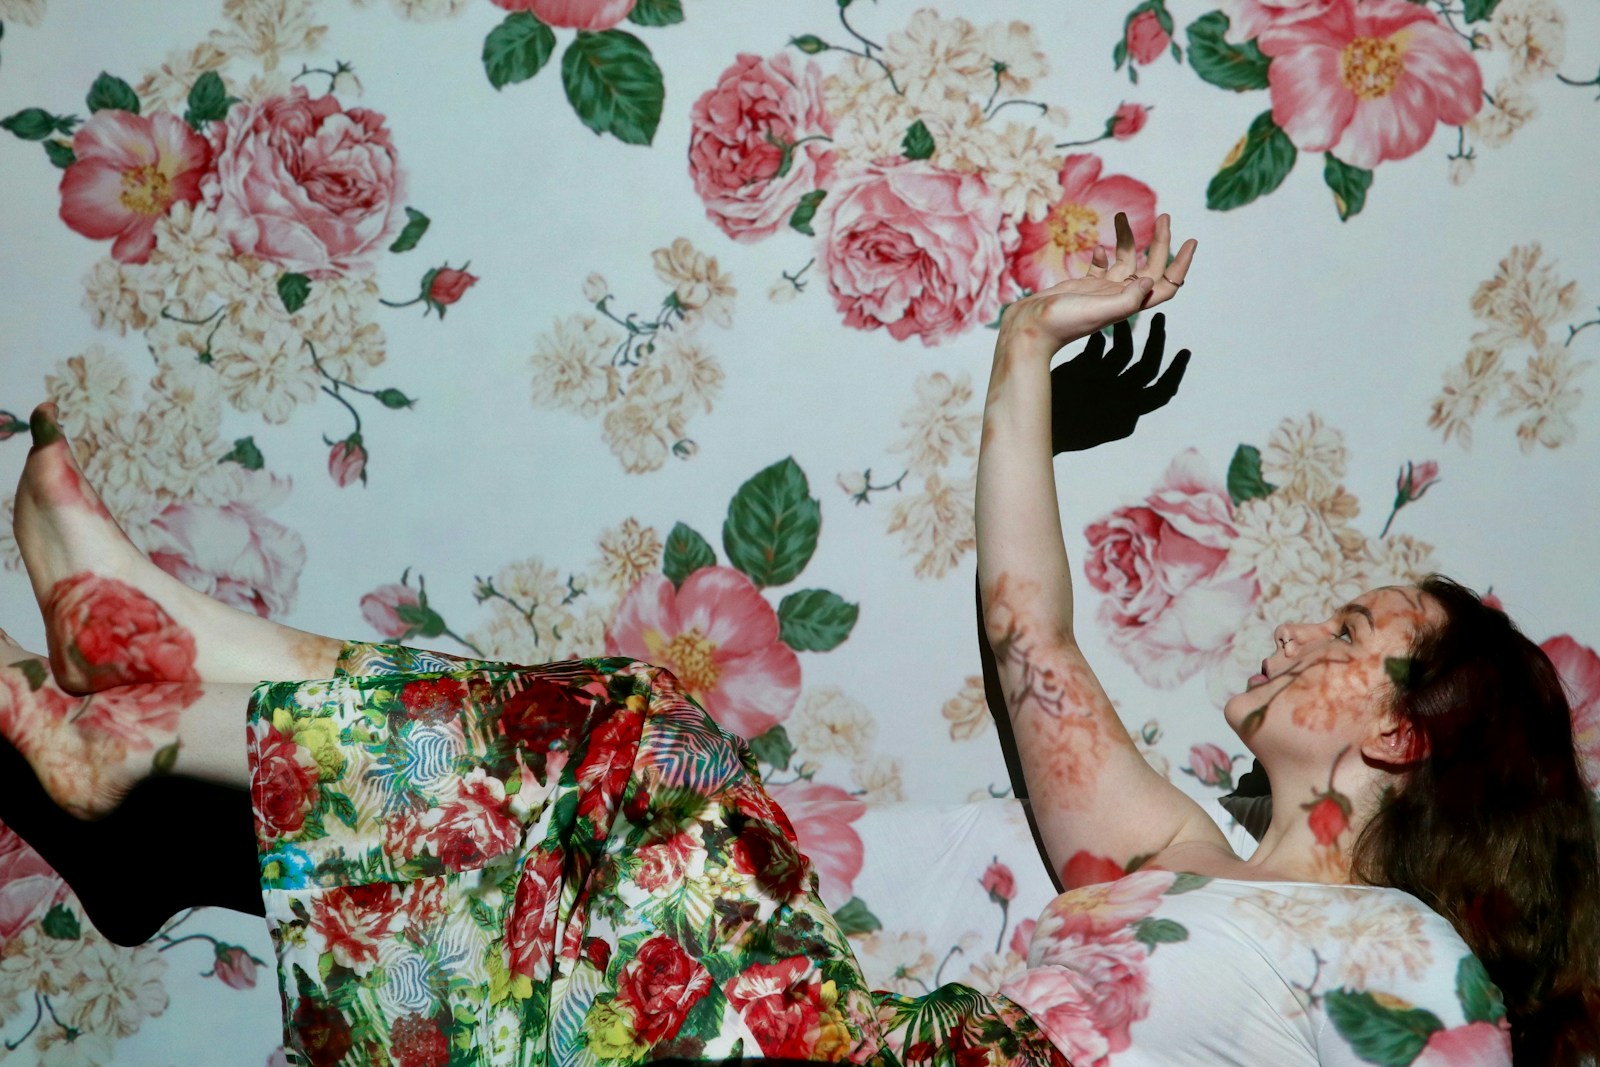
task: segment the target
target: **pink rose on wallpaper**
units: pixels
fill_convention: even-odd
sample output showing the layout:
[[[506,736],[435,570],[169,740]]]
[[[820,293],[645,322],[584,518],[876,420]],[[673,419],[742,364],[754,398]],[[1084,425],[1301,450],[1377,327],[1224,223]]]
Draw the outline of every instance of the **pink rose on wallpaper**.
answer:
[[[81,702],[81,698],[70,698],[53,684],[47,681],[36,690],[21,669],[0,663],[0,733],[20,750],[28,751],[34,734],[41,729],[47,730],[64,720]]]
[[[148,683],[116,688],[95,695],[87,709],[75,722],[82,730],[117,739],[132,751],[148,751],[171,740],[177,728],[180,712],[200,697],[201,688],[197,682],[173,682],[169,683]]]
[[[529,12],[548,26],[589,31],[609,30],[625,19],[635,7],[636,0],[492,0],[496,5],[506,10]]]
[[[665,667],[723,728],[745,738],[757,737],[790,715],[799,693],[801,672],[798,655],[780,640],[777,613],[745,575],[725,566],[696,569],[675,591],[672,582],[660,573],[645,575],[623,599],[606,633],[606,655],[626,655]]]
[[[1096,1065],[1109,1055],[1112,1047],[1097,1025],[1094,1013],[1096,990],[1083,978],[1062,967],[1044,966],[1032,968],[1002,986],[1000,992],[1020,1006],[1046,1033],[1051,1041],[1072,1064]]]
[[[898,341],[914,336],[930,347],[994,320],[1010,292],[1004,278],[1005,252],[1001,236],[1002,218],[999,202],[978,174],[949,173],[921,160],[871,164],[839,180],[821,205],[816,223],[819,265],[846,325],[867,331],[883,327]]]
[[[1108,639],[1147,684],[1162,688],[1176,686],[1228,652],[1233,636],[1259,593],[1254,578],[1227,569],[1229,546],[1236,535],[1228,490],[1209,476],[1197,451],[1190,449],[1175,458],[1160,482],[1142,504],[1120,508],[1090,525],[1084,532],[1090,546],[1083,565],[1090,585],[1104,595],[1098,617],[1108,629]]]
[[[391,583],[378,587],[360,598],[359,605],[362,616],[382,637],[391,640],[400,639],[410,631],[412,625],[401,619],[399,612],[401,608],[420,609],[420,595],[418,590],[401,583]]]
[[[94,112],[74,134],[72,148],[77,160],[65,169],[60,182],[60,217],[73,230],[91,239],[114,239],[110,254],[121,263],[146,263],[155,245],[154,227],[176,202],[193,203],[201,198],[201,181],[212,161],[210,145],[178,117],[162,110],[148,117],[109,108]]]
[[[1189,758],[1189,766],[1185,769],[1204,785],[1226,789],[1233,789],[1232,774],[1233,758],[1214,743],[1202,743],[1191,746]]]
[[[1017,924],[1008,945],[1010,951],[1025,960],[1028,958],[1031,940],[1036,929],[1037,923],[1035,919],[1027,919]]]
[[[802,780],[769,787],[769,792],[788,816],[803,854],[810,859],[819,876],[820,895],[829,909],[839,909],[852,898],[854,881],[860,874],[864,860],[864,847],[860,835],[852,825],[866,812],[865,804],[839,787]]]
[[[1571,704],[1574,735],[1584,766],[1586,776],[1592,787],[1600,785],[1600,655],[1565,634],[1544,641],[1541,647],[1550,658],[1562,678]]]
[[[168,506],[153,522],[147,550],[151,559],[165,571],[194,588],[239,609],[253,612],[265,618],[280,617],[292,608],[306,557],[304,545],[298,534],[264,515],[253,503],[239,500],[220,506],[181,501]]]
[[[367,266],[396,228],[403,196],[403,174],[382,115],[365,108],[344,109],[332,94],[314,99],[298,85],[287,94],[231,109],[224,124],[212,127],[217,169],[205,182],[205,198],[216,210],[219,227],[238,252],[255,255],[287,270],[324,278]]]
[[[1365,0],[1332,7],[1318,17],[1273,28],[1259,38],[1260,49],[1272,59],[1268,70],[1274,121],[1302,151],[1329,152],[1351,166],[1369,169],[1383,161],[1406,158],[1420,150],[1432,136],[1436,123],[1462,125],[1482,107],[1483,75],[1465,42],[1426,6],[1403,0]]]
[[[1018,242],[1010,257],[1010,271],[1019,284],[1035,293],[1069,278],[1083,277],[1096,248],[1104,248],[1110,255],[1115,249],[1114,215],[1119,211],[1127,214],[1137,248],[1144,249],[1153,237],[1157,195],[1148,185],[1125,175],[1102,175],[1102,159],[1092,154],[1067,155],[1059,175],[1063,194],[1042,220],[1035,222],[1024,219],[1018,223]]]
[[[1152,10],[1145,10],[1128,22],[1125,32],[1125,42],[1129,56],[1137,64],[1148,64],[1160,58],[1171,44],[1170,35],[1163,27],[1157,14]]]
[[[240,946],[217,944],[213,972],[218,979],[231,988],[242,990],[254,988],[256,983],[257,963],[247,950]]]
[[[1148,120],[1150,108],[1136,103],[1124,103],[1118,107],[1109,123],[1109,131],[1112,137],[1118,140],[1130,139],[1143,129]]]
[[[823,106],[820,70],[809,60],[798,76],[787,53],[767,59],[742,53],[692,108],[688,165],[695,189],[705,203],[707,216],[733,239],[748,243],[766,237],[786,223],[803,195],[826,185],[832,177],[834,157],[825,140],[802,140],[827,137],[832,131],[832,120]]]
[[[1220,0],[1220,8],[1229,18],[1229,27],[1225,36],[1229,42],[1239,44],[1257,37],[1267,30],[1319,17],[1332,7],[1349,0]]]
[[[1432,1033],[1422,1051],[1412,1063],[1411,1067],[1504,1067],[1511,1063],[1511,1045],[1509,1032],[1490,1022],[1477,1022],[1454,1028],[1439,1030]]]
[[[43,917],[51,906],[66,897],[68,889],[63,880],[23,838],[8,827],[0,825],[0,946]]]

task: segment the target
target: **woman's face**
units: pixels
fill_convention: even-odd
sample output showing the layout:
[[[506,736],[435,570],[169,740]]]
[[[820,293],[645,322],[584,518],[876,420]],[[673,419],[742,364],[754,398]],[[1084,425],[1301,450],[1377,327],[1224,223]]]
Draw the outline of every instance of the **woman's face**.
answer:
[[[1396,672],[1409,670],[1409,650],[1417,630],[1440,617],[1441,609],[1416,588],[1386,587],[1364,593],[1323,621],[1284,624],[1275,631],[1276,646],[1262,663],[1262,671],[1250,679],[1246,690],[1230,699],[1224,707],[1226,720],[1253,749],[1270,737],[1298,749],[1321,749],[1311,739],[1322,736],[1358,746],[1375,717],[1383,713]]]

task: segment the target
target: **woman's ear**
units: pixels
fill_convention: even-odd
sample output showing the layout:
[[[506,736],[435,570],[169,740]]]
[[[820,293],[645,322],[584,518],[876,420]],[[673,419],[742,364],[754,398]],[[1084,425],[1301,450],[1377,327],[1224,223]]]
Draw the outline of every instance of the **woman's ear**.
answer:
[[[1408,766],[1426,757],[1429,750],[1426,738],[1407,720],[1390,713],[1376,723],[1361,747],[1362,756],[1369,762],[1398,768]]]

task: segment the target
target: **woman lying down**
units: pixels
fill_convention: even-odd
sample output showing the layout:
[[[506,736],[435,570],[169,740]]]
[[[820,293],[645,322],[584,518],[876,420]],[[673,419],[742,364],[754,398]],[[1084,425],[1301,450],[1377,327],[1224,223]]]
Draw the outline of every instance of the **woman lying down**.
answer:
[[[1057,896],[1037,922],[1026,971],[992,996],[953,984],[916,998],[869,989],[745,743],[721,730],[667,671],[620,657],[526,667],[308,635],[229,608],[171,580],[128,543],[78,469],[51,405],[39,408],[16,506],[16,535],[45,620],[49,658],[7,644],[0,668],[27,681],[1,687],[0,726],[60,805],[86,818],[106,814],[151,767],[151,751],[177,744],[179,773],[249,787],[291,1058],[319,1067],[595,1064],[746,1057],[963,1067],[1380,1064],[1578,1064],[1600,1049],[1600,852],[1561,684],[1544,654],[1476,595],[1444,579],[1368,591],[1321,620],[1286,621],[1224,716],[1267,770],[1273,819],[1255,854],[1241,859],[1205,812],[1144,763],[1078,647],[1051,458],[1050,359],[1062,346],[1176,296],[1195,252],[1190,240],[1169,263],[1170,221],[1163,216],[1142,269],[1122,218],[1112,261],[1009,307],[999,334],[986,407],[978,491],[980,578],[986,618],[1042,839],[1053,867],[1102,868],[1108,880]]]

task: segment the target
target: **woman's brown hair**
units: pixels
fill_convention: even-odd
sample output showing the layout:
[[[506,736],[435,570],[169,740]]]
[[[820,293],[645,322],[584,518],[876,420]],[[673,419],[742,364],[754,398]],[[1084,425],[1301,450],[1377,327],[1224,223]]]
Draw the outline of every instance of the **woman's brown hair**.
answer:
[[[1394,666],[1396,709],[1417,733],[1422,755],[1386,799],[1355,844],[1353,874],[1361,881],[1410,891],[1452,922],[1504,995],[1516,1064],[1576,1067],[1600,1055],[1600,854],[1595,811],[1574,741],[1570,706],[1558,674],[1545,652],[1519,631],[1507,616],[1458,583],[1433,575],[1418,587],[1443,609],[1443,621],[1418,633],[1409,664]]]

